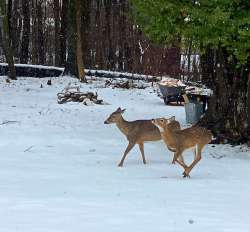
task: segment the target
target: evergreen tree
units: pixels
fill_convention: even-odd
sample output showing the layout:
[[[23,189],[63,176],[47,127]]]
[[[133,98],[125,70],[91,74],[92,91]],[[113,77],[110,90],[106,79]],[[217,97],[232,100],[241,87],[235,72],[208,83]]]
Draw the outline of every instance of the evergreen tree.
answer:
[[[205,117],[201,120],[201,124],[206,125],[212,129],[214,133],[233,142],[238,142],[246,140],[250,140],[250,76],[249,72],[250,66],[250,0],[201,0],[192,1],[182,0],[131,0],[133,4],[134,13],[138,22],[149,37],[159,43],[169,45],[179,37],[181,38],[179,46],[182,46],[182,41],[191,40],[192,46],[201,51],[202,78],[214,93],[209,102],[207,111]]]

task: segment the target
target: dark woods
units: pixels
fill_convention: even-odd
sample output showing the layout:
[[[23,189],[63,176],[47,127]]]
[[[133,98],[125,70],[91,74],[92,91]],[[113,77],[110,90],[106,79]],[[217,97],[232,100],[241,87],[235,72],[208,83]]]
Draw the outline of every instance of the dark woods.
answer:
[[[166,48],[154,45],[148,40],[145,37],[134,22],[130,10],[130,5],[128,0],[106,0],[102,1],[90,0],[84,0],[80,1],[72,0],[9,0],[8,9],[8,15],[10,30],[10,42],[12,45],[15,63],[25,63],[51,65],[65,67],[66,65],[66,73],[72,74],[76,74],[77,70],[76,64],[77,56],[77,37],[78,39],[77,28],[80,27],[81,47],[81,54],[85,68],[123,71],[156,75],[161,74],[179,75],[180,62],[180,50],[176,48]],[[1,49],[1,61],[4,61],[3,50]],[[77,11],[81,17],[77,21]]]

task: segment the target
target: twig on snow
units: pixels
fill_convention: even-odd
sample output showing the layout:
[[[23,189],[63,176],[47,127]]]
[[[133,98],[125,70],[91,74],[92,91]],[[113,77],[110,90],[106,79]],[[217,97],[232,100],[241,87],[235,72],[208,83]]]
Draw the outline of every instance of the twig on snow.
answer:
[[[27,152],[31,150],[33,147],[34,146],[31,146],[29,147],[22,152]]]
[[[16,121],[6,120],[1,123],[0,124],[1,125],[9,124],[14,123],[20,123],[20,121]]]

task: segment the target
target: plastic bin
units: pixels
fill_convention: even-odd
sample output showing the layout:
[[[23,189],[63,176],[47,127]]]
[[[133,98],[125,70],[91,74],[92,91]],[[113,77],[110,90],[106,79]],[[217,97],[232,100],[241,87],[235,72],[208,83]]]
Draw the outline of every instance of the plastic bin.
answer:
[[[188,102],[190,103],[185,103],[186,122],[192,124],[194,124],[199,121],[199,120],[203,114],[203,103],[197,102],[193,103],[195,102]]]

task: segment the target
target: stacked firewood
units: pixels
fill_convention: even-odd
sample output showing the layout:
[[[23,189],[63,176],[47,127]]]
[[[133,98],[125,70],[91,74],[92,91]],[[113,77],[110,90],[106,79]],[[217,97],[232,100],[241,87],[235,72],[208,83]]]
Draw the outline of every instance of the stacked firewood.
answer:
[[[164,77],[159,83],[161,85],[169,87],[173,87],[184,86],[186,85],[180,80],[168,77]]]
[[[144,85],[140,83],[132,82],[134,81],[129,80],[123,81],[125,80],[120,81],[114,80],[115,79],[111,80],[113,79],[110,80],[106,80],[105,83],[105,87],[119,88],[126,89],[136,88],[137,89],[144,89],[148,87],[144,84]]]
[[[85,105],[99,104],[103,104],[103,100],[99,99],[97,93],[89,92],[83,93],[85,92],[75,91],[67,91],[65,92],[61,92],[57,94],[58,99],[58,103],[61,104],[69,102],[80,102],[84,104]]]

